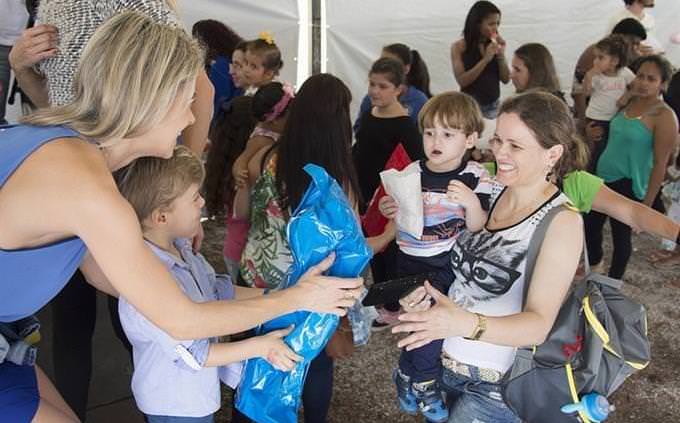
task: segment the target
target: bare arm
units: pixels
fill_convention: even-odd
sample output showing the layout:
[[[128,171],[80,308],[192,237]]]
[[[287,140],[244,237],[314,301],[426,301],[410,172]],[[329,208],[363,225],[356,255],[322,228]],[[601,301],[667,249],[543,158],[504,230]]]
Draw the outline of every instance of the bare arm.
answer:
[[[257,154],[261,158],[266,151],[274,142],[271,138],[262,136],[256,136],[249,139],[244,150],[235,161],[232,168],[232,172],[237,186],[242,186],[245,182],[245,176],[250,174],[250,169],[251,163]]]
[[[544,341],[552,326],[575,273],[583,243],[583,231],[581,216],[571,211],[563,211],[556,216],[548,229],[539,255],[537,259],[524,311],[516,314],[500,317],[487,317],[487,329],[481,338],[482,341],[498,345],[515,346],[539,345]],[[432,308],[426,311],[402,314],[399,318],[403,323],[394,328],[392,332],[413,332],[398,343],[399,347],[406,347],[409,351],[437,339],[459,336],[470,336],[476,325],[476,317],[471,313],[464,310],[451,301],[447,296],[428,286],[427,293],[437,302]],[[423,295],[415,291],[413,295]]]
[[[499,34],[494,41],[498,44],[498,48],[496,50],[496,57],[498,58],[499,72],[499,78],[502,83],[507,84],[510,80],[510,71],[505,55],[506,42]]]
[[[240,300],[260,297],[260,296],[264,295],[264,289],[248,287],[245,287],[234,285],[235,294],[234,298],[237,300]]]
[[[110,283],[99,267],[90,253],[88,252],[83,260],[81,264],[80,269],[88,283],[95,287],[95,288],[112,296],[117,297],[120,295]]]
[[[385,227],[384,231],[379,235],[372,237],[366,239],[367,243],[373,252],[375,254],[380,252],[384,250],[391,241],[395,239],[396,235],[396,224],[394,220],[390,220]]]
[[[182,133],[182,139],[184,144],[194,152],[197,156],[201,157],[207,142],[209,129],[213,113],[214,92],[214,88],[205,71],[201,70],[196,80],[196,89],[195,98],[191,108],[195,119],[195,123],[186,128]]]
[[[675,222],[662,214],[639,202],[627,198],[610,189],[606,185],[602,185],[594,197],[591,209],[607,215],[621,222],[626,224],[635,230],[649,233],[665,239],[675,240],[680,230],[680,224]]]
[[[268,146],[254,153],[249,160],[245,169],[241,174],[242,181],[236,184],[237,190],[234,199],[233,213],[235,218],[242,219],[247,219],[250,215],[250,200],[251,188],[260,176],[263,170],[262,165],[265,155],[269,150]],[[258,139],[267,137],[257,137]]]
[[[574,99],[575,115],[582,127],[585,116],[587,94],[585,95],[582,88],[583,80],[585,78],[585,74],[592,68],[593,62],[593,47],[591,46],[586,49],[581,55],[578,60],[574,72],[574,84],[572,88],[572,98]]]
[[[25,30],[10,51],[9,60],[20,87],[28,96],[36,107],[40,108],[49,106],[49,102],[47,90],[45,83],[45,78],[34,70],[34,66],[42,60],[56,55],[58,51],[57,48],[57,31],[55,26],[41,24]]]
[[[205,364],[206,367],[214,367],[258,357],[265,359],[276,368],[280,370],[287,371],[292,370],[297,362],[301,361],[302,357],[294,353],[285,343],[282,338],[292,331],[292,327],[286,329],[273,331],[263,335],[232,343],[221,343],[211,344]]]
[[[669,159],[675,146],[676,137],[678,132],[678,123],[674,114],[668,107],[665,107],[657,118],[654,128],[654,140],[653,144],[654,152],[654,164],[650,176],[647,191],[643,203],[648,206],[651,206],[660,189],[664,179]]]
[[[269,319],[294,310],[313,308],[343,314],[344,310],[334,306],[349,307],[358,296],[361,279],[344,279],[321,277],[321,272],[330,266],[333,260],[326,260],[306,274],[295,287],[266,296],[236,301],[220,301],[198,304],[191,301],[185,296],[162,264],[144,243],[139,225],[132,209],[117,191],[110,175],[102,175],[98,178],[79,179],[81,183],[70,208],[80,211],[73,219],[74,231],[87,245],[93,257],[115,289],[151,321],[176,339],[193,339],[234,333],[251,328]],[[107,216],[107,225],[101,225],[101,216]],[[351,293],[341,288],[352,288]]]
[[[485,54],[473,67],[466,71],[463,61],[462,56],[465,46],[465,42],[461,40],[451,45],[451,58],[452,66],[455,78],[461,88],[466,87],[474,82],[493,58],[495,54]]]
[[[583,89],[584,97],[588,97],[592,95],[592,79],[597,73],[596,69],[595,68],[591,68],[585,75],[582,85]]]

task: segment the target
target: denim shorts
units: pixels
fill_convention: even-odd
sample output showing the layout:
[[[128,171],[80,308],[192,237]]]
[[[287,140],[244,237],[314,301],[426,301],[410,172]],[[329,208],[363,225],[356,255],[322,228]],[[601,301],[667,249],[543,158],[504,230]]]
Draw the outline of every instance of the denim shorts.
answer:
[[[500,384],[481,381],[479,377],[479,369],[470,365],[470,378],[443,368],[441,378],[441,388],[446,391],[449,408],[449,423],[520,423],[520,419],[508,408],[503,399]]]
[[[2,362],[0,365],[0,411],[0,421],[4,422],[23,423],[27,423],[31,422],[37,411],[40,399],[37,382],[35,366],[19,366],[9,362]]]

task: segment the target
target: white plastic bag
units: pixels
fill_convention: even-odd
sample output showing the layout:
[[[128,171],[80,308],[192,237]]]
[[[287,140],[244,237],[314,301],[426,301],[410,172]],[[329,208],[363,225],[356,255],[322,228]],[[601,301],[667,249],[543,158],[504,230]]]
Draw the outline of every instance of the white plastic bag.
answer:
[[[385,190],[396,202],[399,208],[395,221],[399,229],[419,239],[422,235],[424,223],[422,194],[421,191],[421,171],[419,163],[417,161],[400,171],[392,169],[381,172],[380,175]]]

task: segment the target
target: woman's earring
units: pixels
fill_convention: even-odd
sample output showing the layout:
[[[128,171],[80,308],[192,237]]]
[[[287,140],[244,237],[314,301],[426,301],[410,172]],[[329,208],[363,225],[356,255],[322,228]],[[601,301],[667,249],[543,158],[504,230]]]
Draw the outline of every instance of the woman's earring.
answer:
[[[547,168],[545,178],[546,182],[551,182],[553,174],[554,174],[553,167],[554,166],[549,165]]]

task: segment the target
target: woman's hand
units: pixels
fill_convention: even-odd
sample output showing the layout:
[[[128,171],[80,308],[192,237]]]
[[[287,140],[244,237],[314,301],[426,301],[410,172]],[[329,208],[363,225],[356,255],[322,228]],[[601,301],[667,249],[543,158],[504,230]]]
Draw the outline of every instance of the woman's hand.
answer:
[[[501,34],[496,34],[495,41],[498,45],[496,54],[500,56],[504,55],[506,47],[506,41],[499,35]]]
[[[344,317],[348,308],[354,305],[362,293],[363,283],[363,278],[342,278],[325,276],[321,274],[329,269],[334,261],[336,254],[332,253],[318,264],[312,267],[301,277],[296,285],[282,292],[291,292],[291,299],[299,304],[298,309],[323,313],[332,313]]]
[[[379,209],[381,213],[384,217],[388,219],[395,219],[399,208],[397,203],[390,195],[384,195],[379,201]]]
[[[601,141],[603,136],[604,132],[603,128],[598,125],[594,122],[591,122],[586,125],[585,130],[586,136],[589,141],[593,142],[597,142]]]
[[[55,56],[58,52],[57,48],[58,40],[57,30],[55,26],[44,24],[39,24],[24,31],[19,39],[17,39],[10,52],[9,59],[12,69],[17,73],[31,69],[31,68],[42,60]]]
[[[429,310],[417,312],[409,312],[399,316],[400,323],[392,329],[392,333],[411,333],[397,343],[398,347],[405,347],[409,351],[428,344],[434,340],[467,334],[474,326],[474,315],[462,309],[446,296],[431,286],[427,281],[424,287],[427,294],[436,302]]]
[[[479,199],[475,193],[469,187],[459,180],[451,180],[447,188],[447,198],[451,201],[460,204],[467,209],[474,209],[481,206]]]
[[[292,331],[293,327],[292,325],[287,328],[270,332],[259,337],[257,341],[261,343],[259,349],[262,353],[261,357],[271,364],[275,369],[283,371],[290,371],[295,368],[296,363],[300,362],[303,358],[290,349],[282,339]]]
[[[493,60],[494,57],[498,54],[500,50],[500,46],[499,45],[495,40],[491,39],[491,41],[486,45],[483,58],[481,58],[487,62],[487,63]]]

